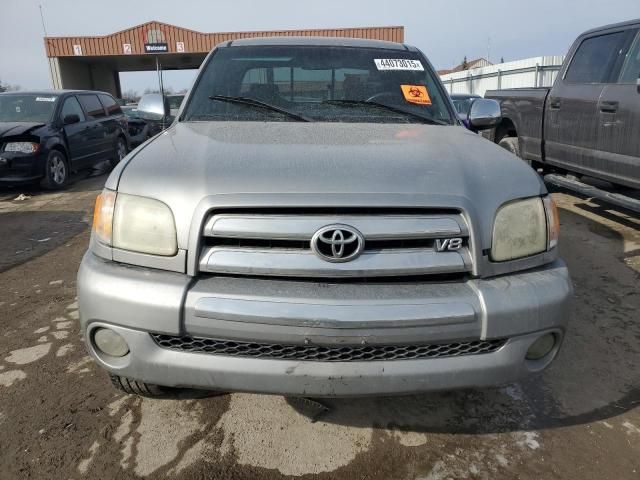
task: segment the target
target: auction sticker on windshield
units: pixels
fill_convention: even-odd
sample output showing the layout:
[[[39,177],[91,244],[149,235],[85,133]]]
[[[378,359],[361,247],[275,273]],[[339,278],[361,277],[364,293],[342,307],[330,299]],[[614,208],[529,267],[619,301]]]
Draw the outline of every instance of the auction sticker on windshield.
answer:
[[[56,101],[56,97],[38,97],[34,100],[37,102],[54,102]]]
[[[426,86],[420,85],[400,85],[405,99],[408,102],[421,105],[431,105],[432,103],[429,95]]]
[[[403,59],[374,59],[376,66],[378,70],[399,70],[420,71],[424,71],[424,68],[422,64],[419,60]]]

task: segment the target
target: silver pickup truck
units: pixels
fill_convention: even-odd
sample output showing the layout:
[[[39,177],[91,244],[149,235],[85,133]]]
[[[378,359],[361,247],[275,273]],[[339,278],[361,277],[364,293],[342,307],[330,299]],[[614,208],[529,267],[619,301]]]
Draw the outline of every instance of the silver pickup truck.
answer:
[[[164,395],[174,387],[311,396],[383,395],[500,384],[546,368],[558,353],[564,334],[572,288],[567,270],[557,253],[559,222],[555,206],[538,175],[515,156],[464,128],[430,63],[419,50],[407,45],[367,40],[306,38],[263,38],[228,42],[215,48],[206,60],[172,127],[130,153],[113,171],[96,203],[91,243],[77,274],[81,324],[88,351],[110,375],[115,386],[133,394]],[[490,128],[499,120],[499,107],[493,100],[478,99],[470,109],[469,121],[475,129]],[[167,108],[161,97],[149,96],[140,103],[139,111],[164,116]]]

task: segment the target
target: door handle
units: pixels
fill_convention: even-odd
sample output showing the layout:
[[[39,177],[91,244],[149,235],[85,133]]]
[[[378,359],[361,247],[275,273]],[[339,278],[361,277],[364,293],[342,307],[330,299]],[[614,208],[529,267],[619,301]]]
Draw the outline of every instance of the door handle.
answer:
[[[550,109],[555,110],[559,110],[561,105],[561,103],[559,99],[554,99],[552,100],[551,100],[549,105]]]
[[[604,113],[616,113],[618,109],[619,103],[618,101],[601,101],[599,107],[601,112]]]

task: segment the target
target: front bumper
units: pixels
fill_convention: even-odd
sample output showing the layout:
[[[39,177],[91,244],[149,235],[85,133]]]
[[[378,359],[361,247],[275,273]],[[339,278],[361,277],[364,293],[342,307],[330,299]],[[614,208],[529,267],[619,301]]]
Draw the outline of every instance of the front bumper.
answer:
[[[42,151],[35,154],[23,154],[11,152],[5,152],[0,154],[0,184],[5,184],[9,185],[33,182],[43,177],[44,175],[46,156]]]
[[[312,396],[344,396],[400,394],[507,383],[546,367],[557,353],[567,319],[572,288],[566,268],[561,260],[539,269],[487,280],[434,284],[350,284],[223,278],[193,279],[185,275],[103,261],[89,252],[83,260],[78,277],[78,291],[81,323],[89,351],[101,366],[113,373],[160,385]],[[149,332],[248,341],[293,344],[335,345],[384,344],[400,345],[449,342],[473,339],[509,338],[505,346],[492,353],[412,360],[344,361],[331,362],[252,358],[177,351],[160,347],[150,336]],[[122,358],[108,357],[94,348],[91,334],[98,326],[116,330],[128,343],[131,352]],[[524,358],[530,345],[544,332],[553,332],[558,340],[553,352],[541,361],[532,362]]]

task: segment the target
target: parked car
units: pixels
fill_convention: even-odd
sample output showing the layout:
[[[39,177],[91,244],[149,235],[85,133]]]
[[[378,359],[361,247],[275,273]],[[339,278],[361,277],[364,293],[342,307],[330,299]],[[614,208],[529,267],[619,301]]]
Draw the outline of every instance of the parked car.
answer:
[[[432,65],[418,49],[404,44],[358,39],[288,37],[236,40],[219,45],[205,60],[179,118],[165,131],[131,154],[113,171],[97,201],[91,243],[80,267],[77,283],[81,324],[86,346],[96,362],[110,373],[114,385],[126,392],[163,395],[169,386],[307,396],[380,395],[502,384],[546,368],[556,356],[563,338],[572,290],[566,266],[558,257],[558,215],[539,175],[507,151],[463,128]],[[476,98],[468,116],[474,129],[490,128],[500,121],[497,102]],[[159,94],[142,97],[138,111],[160,118],[167,114],[166,102]]]
[[[533,88],[487,91],[485,97],[500,101],[503,119],[492,136],[495,142],[524,159],[535,167],[552,168],[590,176],[631,188],[640,188],[640,138],[638,134],[640,126],[640,19],[586,31],[578,37],[571,48],[552,88]]]
[[[473,101],[478,98],[483,98],[478,95],[470,94],[450,94],[450,97],[458,114],[460,120],[467,128],[472,129],[469,121],[469,115]]]
[[[461,119],[466,119],[470,113],[471,105],[474,100],[478,98],[483,98],[481,96],[473,94],[462,94],[450,94],[451,99],[457,112]]]
[[[131,148],[135,148],[152,136],[151,133],[149,122],[140,117],[138,113],[137,105],[129,105],[121,107],[121,108],[127,119],[128,125],[129,144]]]
[[[169,104],[170,113],[171,117],[177,116],[183,101],[186,95],[180,94],[176,94],[174,95],[167,95],[167,97]]]
[[[64,91],[0,93],[0,184],[16,184],[40,181],[43,187],[53,189],[63,188],[68,180],[70,172],[92,167],[101,162],[108,160],[114,165],[124,157],[128,150],[125,119],[120,107],[110,94],[99,92],[65,90]]]

